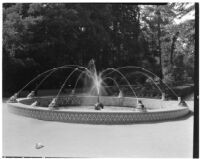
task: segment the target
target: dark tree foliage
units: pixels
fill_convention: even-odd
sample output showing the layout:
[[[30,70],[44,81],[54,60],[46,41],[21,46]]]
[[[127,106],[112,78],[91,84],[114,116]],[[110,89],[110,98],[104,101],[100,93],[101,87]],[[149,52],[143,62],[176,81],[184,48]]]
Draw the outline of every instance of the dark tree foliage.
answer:
[[[194,8],[191,7],[180,15],[185,5],[177,5],[173,4],[163,5],[142,6],[134,4],[121,4],[97,3],[93,4],[81,3],[16,3],[5,4],[3,6],[3,90],[4,96],[14,93],[39,73],[51,68],[69,64],[74,64],[86,66],[91,58],[95,59],[98,71],[108,67],[117,67],[129,65],[136,66],[142,66],[158,74],[161,78],[168,79],[172,77],[179,78],[174,76],[178,67],[183,66],[186,73],[188,77],[193,77],[194,28],[194,23],[188,22],[178,25],[172,24],[173,19],[182,16]],[[45,88],[58,88],[66,73],[55,74],[54,81],[49,80],[49,82],[45,83]],[[174,69],[170,73],[170,69],[166,65],[171,59],[171,64]],[[182,28],[182,32],[177,28]],[[189,65],[186,64],[190,61]]]

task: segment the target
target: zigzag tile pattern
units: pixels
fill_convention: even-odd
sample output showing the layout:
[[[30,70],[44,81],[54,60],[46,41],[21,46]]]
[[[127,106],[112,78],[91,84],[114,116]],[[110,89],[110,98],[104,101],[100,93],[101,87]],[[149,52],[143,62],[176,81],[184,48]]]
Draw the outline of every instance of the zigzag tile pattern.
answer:
[[[172,120],[186,115],[189,113],[189,109],[186,107],[178,107],[180,108],[165,111],[165,110],[158,111],[144,112],[104,112],[100,111],[92,112],[70,111],[64,110],[66,111],[58,110],[50,110],[47,108],[42,108],[26,106],[14,103],[8,103],[8,105],[9,111],[15,114],[37,119],[51,121],[57,121],[73,123],[79,123],[100,124],[126,124],[130,123],[147,122],[155,121],[168,120]]]

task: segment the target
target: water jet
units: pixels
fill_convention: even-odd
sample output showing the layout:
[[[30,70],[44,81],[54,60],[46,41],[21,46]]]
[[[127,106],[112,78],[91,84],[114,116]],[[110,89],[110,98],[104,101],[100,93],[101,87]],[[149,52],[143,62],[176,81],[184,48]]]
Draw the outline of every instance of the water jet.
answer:
[[[153,73],[141,67],[131,66],[116,68],[108,68],[98,73],[96,69],[94,60],[90,60],[88,67],[86,67],[75,65],[67,65],[48,70],[38,75],[27,84],[10,98],[7,103],[9,110],[13,113],[24,116],[42,120],[67,122],[78,123],[109,124],[120,124],[144,122],[166,120],[179,118],[186,115],[190,112],[185,101],[181,100],[171,88],[165,84],[160,85],[160,78]],[[39,88],[50,76],[59,70],[71,70],[71,72],[67,74],[63,82],[56,95],[46,96],[35,96],[35,91],[40,91]],[[145,93],[152,89],[145,89],[145,85],[138,86],[133,83],[134,78],[128,76],[133,74],[138,73],[148,79],[155,88],[157,88],[160,98],[146,97],[137,96],[144,93],[149,94],[153,93]],[[36,81],[42,77],[43,77],[34,90],[30,92],[27,96],[18,98],[19,94],[28,86]],[[63,94],[62,91],[69,84],[69,80],[76,74],[78,74],[74,85],[69,94]],[[82,84],[82,90],[87,90],[86,92],[78,93],[77,89],[81,80],[86,86]],[[167,98],[165,94],[173,96],[176,100]],[[127,76],[123,71],[128,72]],[[70,87],[74,84],[70,83]],[[116,92],[118,92],[118,96],[116,96]]]

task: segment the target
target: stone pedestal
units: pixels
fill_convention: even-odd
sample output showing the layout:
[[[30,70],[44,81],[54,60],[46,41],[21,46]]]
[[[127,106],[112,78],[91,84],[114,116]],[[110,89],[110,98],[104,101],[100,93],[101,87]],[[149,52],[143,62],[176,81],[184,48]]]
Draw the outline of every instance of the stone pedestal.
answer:
[[[104,105],[101,103],[96,103],[95,106],[95,110],[100,110],[104,108]]]
[[[146,111],[146,109],[144,105],[141,100],[139,100],[137,101],[137,105],[136,109],[140,111]]]
[[[187,103],[183,100],[181,100],[178,105],[178,106],[187,107],[188,107]]]
[[[121,90],[120,89],[118,96],[119,98],[123,97],[123,94]]]
[[[163,102],[166,98],[165,97],[165,93],[162,93],[162,97],[161,99]]]
[[[48,106],[49,109],[52,110],[56,109],[57,105],[58,107],[57,102],[57,98],[53,98],[53,99],[49,105]]]
[[[37,101],[34,102],[30,105],[33,107],[39,106],[41,104]]]
[[[35,97],[35,91],[31,91],[27,96],[27,98],[31,98]]]
[[[16,92],[13,96],[11,96],[7,102],[10,103],[17,103],[19,101],[16,100],[18,95]]]
[[[187,103],[180,97],[178,97],[178,102],[179,102],[178,106],[187,107],[188,107]]]

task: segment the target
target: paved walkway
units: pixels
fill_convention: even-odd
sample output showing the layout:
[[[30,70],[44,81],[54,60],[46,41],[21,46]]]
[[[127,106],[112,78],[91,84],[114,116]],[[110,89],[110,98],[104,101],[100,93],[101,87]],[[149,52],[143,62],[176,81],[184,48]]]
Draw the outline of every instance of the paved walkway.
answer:
[[[153,123],[122,125],[99,125],[77,124],[71,124],[67,123],[43,121],[15,115],[7,111],[6,104],[3,104],[3,156],[12,156],[51,157],[192,157],[193,129],[193,116],[191,115],[179,120]],[[35,149],[35,143],[42,143],[44,147],[40,149]],[[189,102],[191,109],[192,109],[193,102]]]

